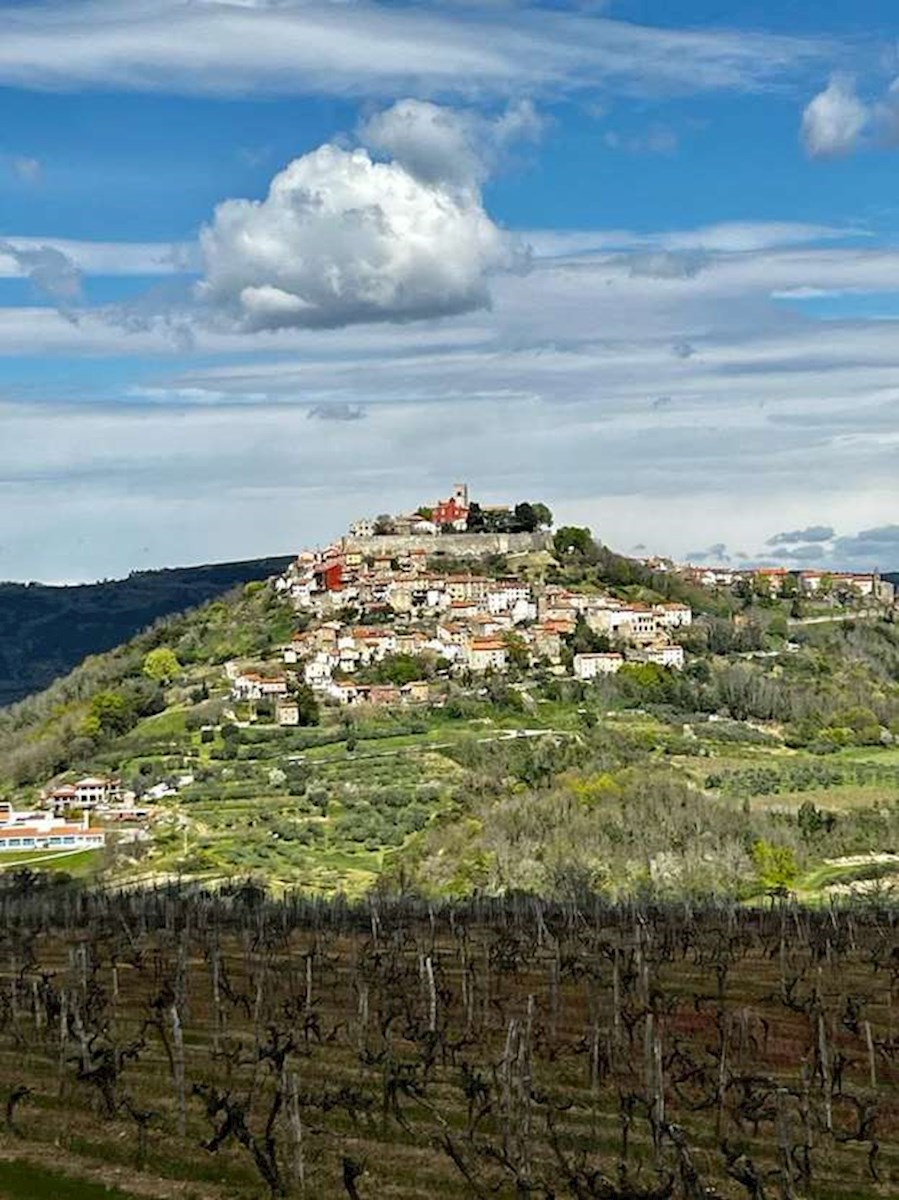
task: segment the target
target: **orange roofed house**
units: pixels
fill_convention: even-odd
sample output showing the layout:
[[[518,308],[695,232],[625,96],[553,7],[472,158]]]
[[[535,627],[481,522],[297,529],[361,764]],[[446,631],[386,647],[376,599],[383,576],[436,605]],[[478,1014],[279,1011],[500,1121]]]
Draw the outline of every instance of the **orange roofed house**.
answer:
[[[507,646],[500,638],[473,638],[467,645],[467,665],[472,672],[482,672],[490,669],[501,671],[506,669],[508,656]]]
[[[453,495],[449,499],[439,501],[433,510],[431,518],[433,524],[441,528],[449,527],[461,532],[466,531],[469,512],[469,497],[467,484],[455,484]]]

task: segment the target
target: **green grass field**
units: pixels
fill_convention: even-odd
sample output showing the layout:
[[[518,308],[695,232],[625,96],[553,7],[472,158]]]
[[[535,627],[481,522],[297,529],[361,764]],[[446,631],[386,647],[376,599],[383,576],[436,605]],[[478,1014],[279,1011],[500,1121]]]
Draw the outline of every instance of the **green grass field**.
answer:
[[[97,850],[76,851],[69,852],[37,851],[7,852],[0,855],[0,871],[27,867],[38,870],[63,871],[74,876],[83,876],[92,874],[100,864]]]
[[[123,1191],[116,1187],[69,1177],[54,1170],[23,1161],[0,1161],[0,1200],[136,1200],[135,1194]]]

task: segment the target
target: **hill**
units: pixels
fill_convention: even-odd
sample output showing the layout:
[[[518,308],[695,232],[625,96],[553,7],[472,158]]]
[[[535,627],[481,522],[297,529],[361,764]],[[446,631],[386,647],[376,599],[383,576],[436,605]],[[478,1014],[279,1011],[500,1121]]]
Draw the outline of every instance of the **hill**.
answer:
[[[114,648],[159,618],[197,606],[236,585],[280,573],[290,560],[286,558],[263,559],[133,573],[126,579],[74,586],[51,586],[39,584],[0,583],[0,708],[48,686],[52,680],[64,675],[86,657]]]
[[[532,587],[557,607],[563,600],[600,618],[627,605],[648,621],[663,587],[678,613],[693,605],[693,624],[671,631],[687,658],[682,670],[668,669],[616,635],[612,653],[580,613],[557,640],[558,652],[528,649],[545,625],[528,620],[488,643],[492,666],[482,669],[443,657],[422,616],[349,605],[347,588],[309,598],[295,567],[275,582],[251,582],[187,613],[161,620],[129,642],[86,661],[44,692],[0,713],[0,797],[26,809],[44,786],[92,775],[115,777],[151,811],[92,860],[109,880],[134,883],[187,876],[208,882],[255,875],[274,891],[297,886],[320,893],[415,889],[438,897],[523,891],[561,899],[583,887],[610,897],[640,894],[751,897],[785,886],[808,898],[885,885],[896,875],[899,834],[899,630],[890,617],[840,610],[820,624],[790,618],[792,600],[734,598],[645,573],[643,567],[585,543],[580,559],[560,541],[553,559],[525,562],[516,583],[508,561],[483,565],[496,579],[466,575],[460,561],[444,579],[450,588],[497,587],[518,599]],[[341,641],[344,663],[325,684],[308,685],[325,646]],[[571,671],[576,656],[614,661],[615,673],[584,680]],[[444,633],[455,638],[459,616],[475,602],[456,601]],[[386,643],[394,649],[361,660],[356,646]],[[436,591],[444,580],[432,573],[427,587]]]

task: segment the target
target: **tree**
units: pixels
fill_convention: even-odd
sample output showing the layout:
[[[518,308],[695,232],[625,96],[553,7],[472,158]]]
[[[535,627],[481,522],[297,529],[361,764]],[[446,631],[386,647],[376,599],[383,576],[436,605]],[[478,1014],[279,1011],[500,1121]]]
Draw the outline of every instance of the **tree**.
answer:
[[[829,832],[835,827],[837,820],[836,815],[818,809],[813,802],[807,800],[800,806],[797,816],[797,824],[805,840],[812,841],[820,832]]]
[[[312,688],[308,684],[300,683],[293,689],[293,697],[297,705],[299,713],[299,725],[304,726],[313,726],[319,723],[320,716],[319,703]]]
[[[162,683],[169,683],[181,673],[181,666],[175,653],[169,647],[159,647],[150,651],[143,660],[143,672],[146,677],[154,681]]]
[[[548,529],[552,527],[553,523],[553,515],[550,509],[544,503],[539,502],[532,504],[532,510],[536,518],[538,527]]]
[[[96,723],[97,732],[105,736],[115,736],[127,732],[134,723],[134,715],[124,696],[117,692],[104,691],[96,694],[92,699],[88,716],[85,725]]]
[[[374,531],[376,536],[383,536],[395,533],[395,525],[392,517],[388,514],[380,514],[375,518]]]
[[[611,642],[607,635],[597,633],[589,626],[582,613],[577,613],[575,627],[571,634],[565,635],[565,640],[573,654],[607,652],[612,649]]]
[[[797,576],[793,573],[789,573],[782,579],[780,594],[783,599],[792,599],[800,595],[800,590]]]
[[[532,532],[536,530],[538,523],[537,517],[531,504],[527,502],[522,502],[515,505],[514,513],[515,531],[528,532]]]
[[[563,560],[577,559],[589,561],[596,557],[596,547],[591,530],[585,527],[564,526],[556,531],[553,541],[556,555]]]
[[[752,847],[752,858],[760,881],[767,887],[778,889],[786,888],[795,881],[799,873],[798,867],[793,850],[789,847],[773,844],[764,840],[759,840]]]
[[[222,753],[222,757],[228,759],[236,759],[239,754],[239,746],[241,738],[241,733],[239,727],[230,723],[222,726],[221,733],[223,744]]]
[[[514,632],[507,632],[504,638],[509,664],[519,670],[526,670],[530,665],[531,658],[529,648],[521,635]]]
[[[481,532],[485,530],[486,526],[486,518],[481,507],[476,501],[472,501],[469,505],[467,520],[467,530],[470,532]]]
[[[394,653],[386,655],[374,668],[372,673],[378,683],[392,684],[399,686],[422,679],[424,665],[421,657],[406,653]]]

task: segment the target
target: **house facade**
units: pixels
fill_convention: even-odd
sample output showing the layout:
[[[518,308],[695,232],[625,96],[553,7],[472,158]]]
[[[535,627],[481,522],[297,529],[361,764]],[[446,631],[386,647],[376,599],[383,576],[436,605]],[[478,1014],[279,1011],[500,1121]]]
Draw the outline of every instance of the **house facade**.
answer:
[[[588,681],[598,677],[617,673],[625,663],[622,653],[596,653],[586,653],[575,655],[573,661],[573,670],[576,678],[583,681]]]

